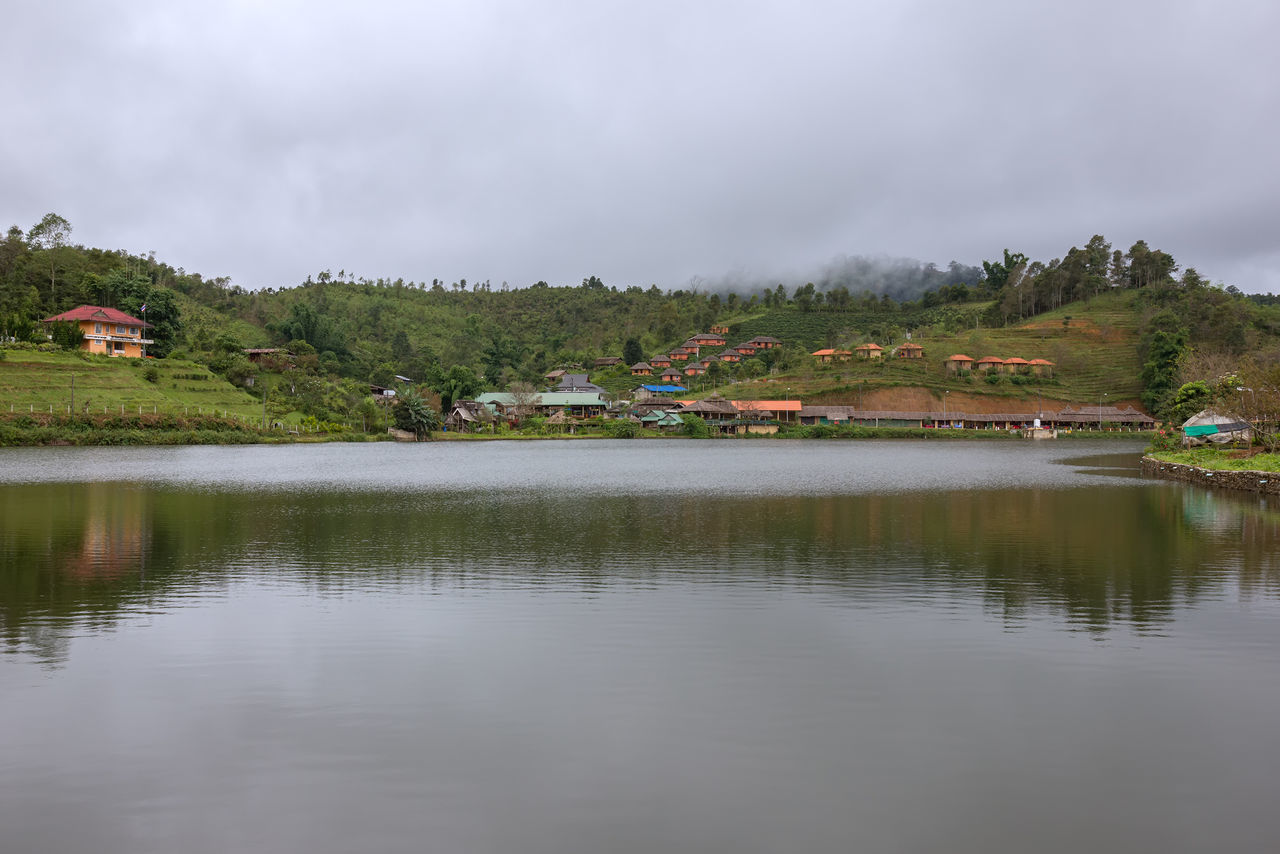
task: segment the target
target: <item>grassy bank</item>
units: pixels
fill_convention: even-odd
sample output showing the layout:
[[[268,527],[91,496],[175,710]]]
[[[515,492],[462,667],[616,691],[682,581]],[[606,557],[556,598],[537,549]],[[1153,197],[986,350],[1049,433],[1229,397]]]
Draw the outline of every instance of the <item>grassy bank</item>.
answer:
[[[1248,456],[1240,450],[1202,447],[1172,451],[1153,451],[1148,453],[1149,457],[1161,462],[1192,466],[1213,471],[1251,471],[1280,472],[1280,453],[1261,453]]]
[[[342,441],[377,441],[386,437],[368,436],[354,432],[330,433],[291,433],[279,430],[264,430],[240,420],[215,416],[189,416],[162,414],[84,414],[72,415],[40,413],[0,414],[0,447],[41,446],[213,445]]]

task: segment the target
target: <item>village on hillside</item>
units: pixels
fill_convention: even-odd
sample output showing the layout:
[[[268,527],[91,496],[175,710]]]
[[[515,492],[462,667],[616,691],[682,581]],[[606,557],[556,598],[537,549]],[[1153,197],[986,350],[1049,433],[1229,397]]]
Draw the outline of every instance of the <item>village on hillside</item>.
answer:
[[[641,381],[626,395],[610,396],[605,389],[591,382],[589,374],[560,369],[544,375],[549,385],[543,392],[491,392],[454,402],[444,421],[446,430],[465,433],[486,430],[500,423],[516,429],[525,418],[540,417],[570,433],[581,420],[603,418],[626,419],[643,426],[665,431],[679,431],[688,416],[696,416],[721,435],[774,434],[783,425],[852,425],[870,427],[1012,430],[1099,429],[1144,430],[1154,428],[1155,420],[1134,408],[1099,405],[1015,412],[979,413],[947,408],[945,393],[938,410],[885,410],[836,405],[805,405],[799,398],[736,400],[715,393],[703,399],[691,399],[686,382],[705,375],[715,361],[731,364],[783,345],[780,339],[761,335],[726,349],[728,326],[712,326],[709,331],[689,338],[682,345],[629,366],[631,375]],[[1055,364],[1045,359],[984,357],[976,360],[964,354],[952,354],[943,361],[949,374],[979,373],[1051,377]],[[868,342],[848,351],[828,347],[809,354],[821,365],[856,359],[872,361],[886,358],[884,347]],[[908,341],[890,351],[889,358],[917,360],[925,358],[924,346]],[[592,367],[605,370],[623,364],[621,357],[598,358]],[[703,349],[726,348],[703,356]]]
[[[784,346],[781,339],[763,334],[727,348],[728,326],[718,325],[685,340],[681,345],[625,368],[638,383],[625,394],[612,394],[580,370],[558,369],[545,374],[546,388],[490,392],[452,402],[442,420],[445,430],[460,433],[492,431],[499,425],[518,430],[527,419],[540,418],[570,434],[585,420],[625,420],[644,428],[672,432],[682,429],[690,416],[696,416],[711,430],[724,435],[770,434],[788,425],[818,425],[950,429],[1027,430],[1083,429],[1142,430],[1154,428],[1155,419],[1131,407],[1097,405],[1016,411],[972,412],[948,405],[949,392],[941,393],[937,409],[877,409],[858,406],[805,404],[799,395],[786,394],[782,399],[731,399],[717,392],[698,400],[687,385],[719,369]],[[74,325],[84,351],[125,358],[146,358],[148,322],[107,307],[83,306],[45,320],[46,324]],[[947,376],[986,375],[990,381],[1005,376],[1017,381],[1052,378],[1055,364],[1047,359],[987,356],[976,359],[958,352],[941,360]],[[926,358],[925,347],[909,340],[887,351],[872,341],[850,349],[823,348],[809,354],[817,367],[853,361],[875,362],[890,359],[918,362]],[[245,349],[246,358],[257,363],[284,354],[280,349]],[[604,357],[594,361],[593,369],[618,371],[624,362],[620,357]],[[395,390],[373,385],[369,389],[381,400],[394,400]],[[410,377],[396,376],[398,382],[412,384]]]

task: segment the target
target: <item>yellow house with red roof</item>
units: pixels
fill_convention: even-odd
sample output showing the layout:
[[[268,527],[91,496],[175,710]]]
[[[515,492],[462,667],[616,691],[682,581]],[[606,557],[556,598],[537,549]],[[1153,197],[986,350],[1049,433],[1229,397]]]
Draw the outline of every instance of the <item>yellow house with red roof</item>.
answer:
[[[79,348],[92,353],[138,358],[145,355],[145,345],[154,343],[153,339],[145,338],[145,330],[153,325],[113,308],[83,305],[69,311],[44,319],[42,323],[71,322],[77,325],[83,337]]]

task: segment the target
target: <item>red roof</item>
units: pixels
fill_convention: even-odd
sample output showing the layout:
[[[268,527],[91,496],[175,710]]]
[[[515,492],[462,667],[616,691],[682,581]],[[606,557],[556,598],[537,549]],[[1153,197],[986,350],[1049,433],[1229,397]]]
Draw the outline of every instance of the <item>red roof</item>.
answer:
[[[1004,360],[993,356],[987,356],[978,360],[978,364],[1005,364]]]
[[[1013,357],[1004,361],[1006,365],[1024,365],[1029,364],[1027,361],[1019,357]]]
[[[1054,366],[1055,363],[1041,358],[1030,360],[1029,365]]]
[[[83,305],[69,311],[47,318],[42,322],[67,321],[93,321],[151,327],[152,325],[113,308]]]
[[[962,354],[954,354],[946,361],[967,361],[972,362],[974,360],[966,355]]]
[[[869,351],[874,350],[882,350],[883,348],[877,344],[872,342],[863,344],[855,348],[855,350],[865,350]]]

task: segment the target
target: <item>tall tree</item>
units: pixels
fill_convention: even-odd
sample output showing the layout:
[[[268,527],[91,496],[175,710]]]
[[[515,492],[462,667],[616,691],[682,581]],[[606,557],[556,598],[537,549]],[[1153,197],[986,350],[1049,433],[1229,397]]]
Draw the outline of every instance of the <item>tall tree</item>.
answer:
[[[645,357],[643,349],[639,340],[634,337],[628,337],[624,343],[622,357],[623,361],[628,365],[633,365],[639,362],[644,361]]]
[[[42,220],[30,229],[27,236],[28,243],[38,249],[42,250],[50,270],[50,305],[56,309],[56,277],[61,250],[67,245],[72,229],[70,223],[58,214],[52,212],[45,215]]]

